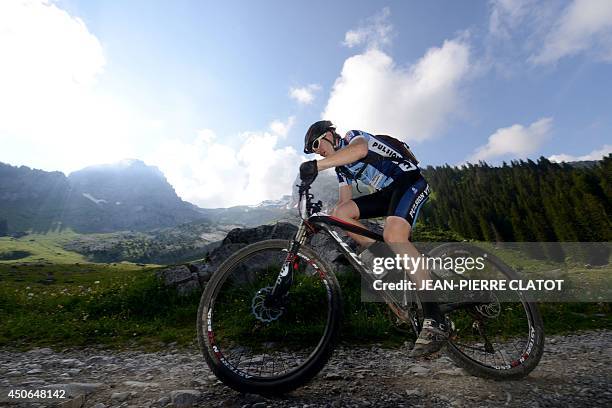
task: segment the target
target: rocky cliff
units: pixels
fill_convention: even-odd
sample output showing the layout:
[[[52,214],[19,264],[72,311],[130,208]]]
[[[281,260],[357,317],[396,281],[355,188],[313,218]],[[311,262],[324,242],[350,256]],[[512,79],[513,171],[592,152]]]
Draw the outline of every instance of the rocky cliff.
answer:
[[[88,167],[70,174],[67,178],[62,172],[48,172],[34,169],[24,166],[16,167],[0,163],[0,222],[6,223],[5,232],[12,232],[28,230],[35,232],[44,232],[69,227],[78,232],[84,233],[126,230],[145,231],[150,229],[173,226],[205,217],[197,207],[180,199],[172,187],[159,170],[138,160],[125,160],[114,164]]]

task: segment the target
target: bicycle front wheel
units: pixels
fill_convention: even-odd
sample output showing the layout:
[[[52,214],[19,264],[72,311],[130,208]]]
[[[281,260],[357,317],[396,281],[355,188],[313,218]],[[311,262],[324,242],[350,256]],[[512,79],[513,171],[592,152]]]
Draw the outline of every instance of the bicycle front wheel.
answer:
[[[342,306],[340,289],[335,276],[328,265],[306,246],[300,247],[293,270],[293,283],[284,302],[280,305],[270,306],[264,301],[272,289],[287,255],[288,240],[267,240],[250,245],[238,251],[224,262],[213,275],[202,295],[198,311],[197,326],[199,345],[207,363],[213,372],[222,382],[238,391],[263,394],[279,394],[295,389],[309,380],[320,371],[331,355],[340,329]]]

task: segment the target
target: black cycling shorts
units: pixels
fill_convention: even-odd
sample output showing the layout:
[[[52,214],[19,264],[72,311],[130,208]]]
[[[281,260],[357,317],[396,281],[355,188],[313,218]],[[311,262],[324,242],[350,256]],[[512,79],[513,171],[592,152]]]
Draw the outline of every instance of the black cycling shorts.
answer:
[[[353,200],[358,207],[361,219],[389,216],[397,216],[405,218],[413,227],[417,219],[420,208],[427,200],[430,194],[430,188],[424,177],[420,176],[415,180],[411,177],[407,177],[395,181],[388,186],[374,193],[356,198]]]

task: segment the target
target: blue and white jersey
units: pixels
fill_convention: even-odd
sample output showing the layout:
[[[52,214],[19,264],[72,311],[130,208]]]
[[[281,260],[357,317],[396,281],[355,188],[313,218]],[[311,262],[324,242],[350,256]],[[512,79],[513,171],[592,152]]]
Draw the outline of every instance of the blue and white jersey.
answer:
[[[348,177],[337,168],[336,171],[340,185],[351,185],[355,175],[359,174],[358,180],[378,190],[388,186],[395,180],[412,172],[416,176],[421,173],[419,167],[409,162],[400,162],[388,160],[390,158],[401,158],[402,154],[373,135],[359,130],[350,130],[340,142],[340,149],[347,147],[356,140],[362,138],[368,143],[368,152],[367,157],[361,160],[367,160],[368,164],[361,161],[354,162],[343,166],[353,177]]]

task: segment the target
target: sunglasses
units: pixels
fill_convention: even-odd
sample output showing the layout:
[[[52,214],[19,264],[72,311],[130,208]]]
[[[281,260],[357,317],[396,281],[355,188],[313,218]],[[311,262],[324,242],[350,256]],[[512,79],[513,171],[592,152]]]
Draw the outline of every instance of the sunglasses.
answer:
[[[327,132],[326,132],[313,141],[311,146],[312,150],[314,150],[318,149],[320,145],[320,141],[326,136]]]

